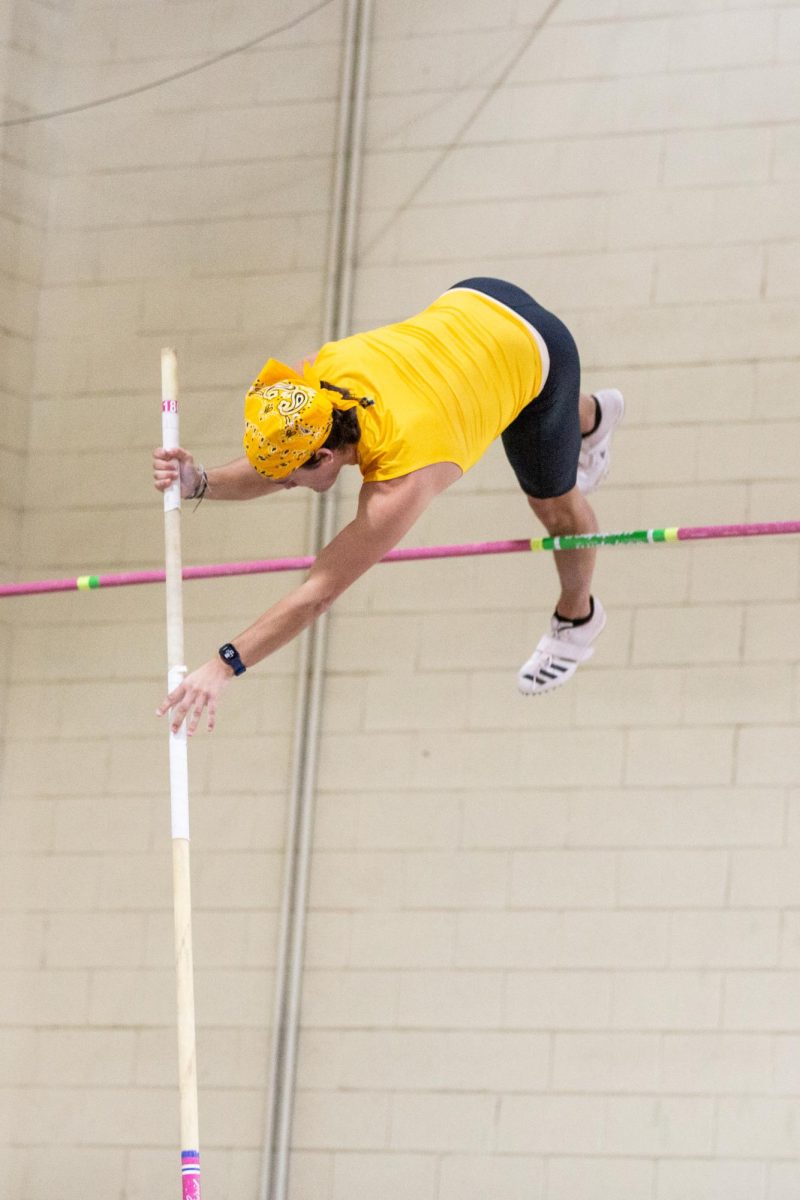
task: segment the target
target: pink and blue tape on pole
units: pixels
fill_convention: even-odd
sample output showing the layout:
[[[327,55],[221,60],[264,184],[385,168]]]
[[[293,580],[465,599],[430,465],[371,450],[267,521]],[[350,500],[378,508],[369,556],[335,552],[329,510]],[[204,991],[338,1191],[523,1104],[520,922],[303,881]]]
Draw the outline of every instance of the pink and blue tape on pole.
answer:
[[[199,1152],[195,1150],[187,1150],[181,1152],[182,1176],[182,1194],[183,1200],[200,1200],[201,1195],[200,1186],[200,1159]]]

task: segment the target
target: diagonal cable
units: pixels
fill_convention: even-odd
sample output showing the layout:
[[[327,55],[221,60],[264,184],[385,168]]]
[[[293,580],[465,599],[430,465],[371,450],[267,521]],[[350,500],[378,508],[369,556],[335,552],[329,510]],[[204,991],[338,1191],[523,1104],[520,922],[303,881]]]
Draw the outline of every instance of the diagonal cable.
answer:
[[[329,5],[334,0],[320,0],[322,1],[281,26],[272,29],[246,42],[231,48],[199,63],[166,76],[132,88],[87,102],[43,113],[0,120],[0,127],[8,127],[33,123],[89,110],[153,90],[203,70],[224,60],[245,52],[268,39],[291,29]]]
[[[452,151],[458,147],[464,136],[499,90],[506,82],[514,69],[533,43],[540,32],[562,0],[551,0],[527,37],[497,77],[481,97],[477,104],[461,125],[454,136],[433,162],[407,198],[361,249],[361,258],[368,253],[402,214],[407,211]]]

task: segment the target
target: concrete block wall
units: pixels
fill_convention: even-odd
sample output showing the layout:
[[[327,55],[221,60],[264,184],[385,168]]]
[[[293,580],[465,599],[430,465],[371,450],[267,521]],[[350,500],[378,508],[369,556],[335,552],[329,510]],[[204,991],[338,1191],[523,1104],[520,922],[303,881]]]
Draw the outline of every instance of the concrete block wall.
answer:
[[[160,441],[159,347],[178,348],[183,440],[208,464],[239,455],[242,398],[269,354],[294,359],[319,343],[343,13],[336,3],[248,52],[171,84],[49,123],[46,251],[33,307],[38,325],[29,378],[19,387],[28,453],[17,482],[22,531],[13,577],[27,578],[161,565],[164,519],[150,480],[150,449]],[[16,600],[6,606],[8,685],[0,823],[0,1195],[18,1200],[107,1194],[134,1200],[180,1187],[166,731],[154,718],[166,676],[162,588]],[[296,650],[293,646],[235,693],[219,739],[198,738],[190,753],[198,1031],[205,1182],[210,1195],[255,1195],[260,1164],[287,783],[292,747]],[[63,5],[59,35],[46,41],[53,64],[35,110],[75,105],[167,76],[288,23],[303,10],[295,4],[109,3]],[[185,506],[183,545],[185,562],[210,562],[294,553],[308,545],[309,499],[301,495],[263,507]],[[281,595],[288,580],[261,578],[185,589],[186,658],[200,663]]]
[[[4,417],[0,446],[2,468],[0,474],[0,566],[5,574],[13,570],[21,512],[20,497],[27,437],[27,415],[26,398],[33,362],[32,340],[35,330],[35,296],[40,264],[40,242],[46,192],[41,186],[35,158],[34,138],[19,135],[12,127],[5,127],[0,138],[3,171],[0,191],[0,319],[3,329],[3,385],[2,402]],[[3,120],[12,120],[25,112],[23,73],[25,66],[32,76],[32,65],[20,43],[20,32],[14,11],[7,7],[0,18],[0,60],[6,84],[2,105]]]
[[[292,1160],[292,1200],[408,1196],[429,1200],[788,1200],[797,1194],[798,1017],[798,545],[788,541],[608,550],[598,562],[597,588],[611,615],[595,659],[566,690],[538,702],[517,697],[513,675],[545,627],[555,593],[552,566],[542,555],[377,568],[336,605],[331,625]],[[629,409],[597,507],[603,528],[796,517],[797,226],[799,6],[742,0],[563,0],[534,37],[545,4],[512,0],[376,0],[355,325],[402,318],[464,274],[507,275],[559,312],[574,329],[589,387],[617,384]],[[303,354],[319,337],[342,7],[336,3],[273,41],[168,87],[50,126],[48,215],[31,382],[19,388],[27,454],[18,574],[35,576],[160,563],[161,515],[148,483],[148,450],[157,439],[158,347],[173,341],[180,354],[185,439],[208,462],[235,454],[242,388],[269,353]],[[151,716],[164,673],[161,592],[136,590],[13,601],[2,618],[12,630],[0,818],[0,1193],[26,1200],[99,1191],[135,1200],[174,1188],[177,1144],[165,734]],[[218,732],[191,745],[202,1140],[209,1195],[256,1197],[296,657],[291,647],[226,695]],[[69,105],[169,74],[296,15],[299,9],[136,2],[65,5],[58,37],[36,35],[54,56],[50,100]],[[423,517],[410,543],[527,536],[534,525],[497,449]],[[296,495],[247,509],[204,506],[184,521],[186,559],[209,561],[294,552],[306,542],[307,504]],[[288,580],[252,579],[187,586],[187,658],[197,662],[285,591]],[[58,445],[58,495],[52,494],[50,445]]]
[[[594,661],[567,689],[537,702],[516,696],[513,675],[544,629],[556,592],[552,565],[541,557],[412,564],[375,571],[338,604],[332,621],[329,714],[346,698],[354,713],[346,737],[337,723],[324,737],[311,911],[334,926],[341,956],[322,967],[309,962],[295,1142],[296,1196],[558,1200],[788,1199],[798,1189],[792,1116],[797,1104],[793,889],[797,863],[792,820],[798,779],[798,545],[775,541],[601,553],[596,586],[611,615]],[[659,0],[608,4],[562,3],[494,94],[486,92],[529,37],[544,4],[377,5],[356,321],[399,319],[466,274],[498,274],[521,284],[568,321],[581,348],[586,386],[620,385],[629,402],[610,477],[595,498],[602,529],[780,519],[798,512],[795,462],[798,286],[790,281],[796,237],[797,6]],[[500,453],[493,453],[426,514],[409,543],[524,537],[534,526]]]
[[[35,366],[38,291],[41,275],[48,198],[47,157],[50,140],[46,128],[6,125],[0,131],[0,365],[0,579],[14,579],[21,551],[24,481],[28,440],[30,392]],[[0,113],[6,122],[36,111],[45,95],[50,43],[59,23],[59,9],[34,3],[25,6],[5,5],[0,15],[0,75],[4,81],[0,94]],[[0,763],[4,756],[8,706],[7,697],[8,665],[15,629],[9,610],[0,611]]]

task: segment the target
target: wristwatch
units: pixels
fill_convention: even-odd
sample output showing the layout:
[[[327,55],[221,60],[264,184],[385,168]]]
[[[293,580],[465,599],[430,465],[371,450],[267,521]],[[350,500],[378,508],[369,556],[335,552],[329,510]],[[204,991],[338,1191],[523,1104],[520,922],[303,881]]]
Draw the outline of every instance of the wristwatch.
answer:
[[[227,643],[220,647],[218,653],[221,658],[228,666],[232,668],[234,675],[239,676],[245,672],[246,668],[239,655],[238,651],[232,643]]]

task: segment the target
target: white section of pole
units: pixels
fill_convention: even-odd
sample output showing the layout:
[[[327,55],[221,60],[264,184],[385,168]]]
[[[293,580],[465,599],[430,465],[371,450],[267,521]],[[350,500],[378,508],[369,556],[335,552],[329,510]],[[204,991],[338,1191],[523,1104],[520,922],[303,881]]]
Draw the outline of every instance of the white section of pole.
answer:
[[[191,885],[190,874],[188,769],[186,722],[177,733],[169,732],[171,819],[173,855],[173,886],[180,1114],[182,1200],[200,1200],[199,1133],[193,971]],[[164,494],[168,685],[170,691],[177,687],[185,676],[183,627],[180,482],[176,481]],[[162,445],[170,449],[179,445],[179,428],[176,353],[168,348],[161,351],[162,401]]]

